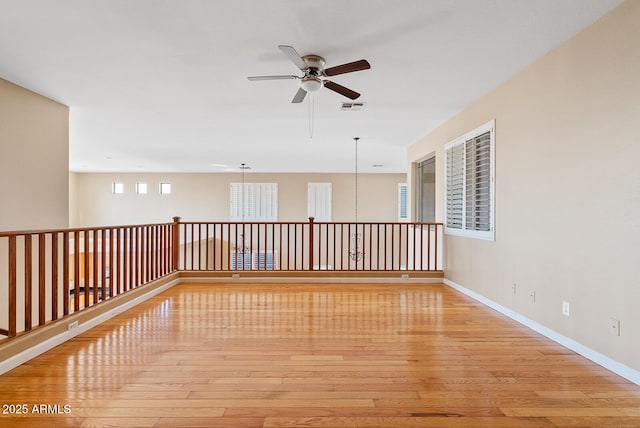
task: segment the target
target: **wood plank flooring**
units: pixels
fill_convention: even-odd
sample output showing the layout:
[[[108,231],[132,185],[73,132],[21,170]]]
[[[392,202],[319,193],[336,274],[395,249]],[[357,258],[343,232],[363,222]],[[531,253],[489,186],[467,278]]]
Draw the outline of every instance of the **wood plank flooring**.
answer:
[[[640,388],[633,384],[445,286],[432,284],[180,284],[0,377],[0,401],[4,414],[23,410],[23,415],[0,414],[0,427],[93,427],[116,426],[164,427],[432,427],[640,427]]]

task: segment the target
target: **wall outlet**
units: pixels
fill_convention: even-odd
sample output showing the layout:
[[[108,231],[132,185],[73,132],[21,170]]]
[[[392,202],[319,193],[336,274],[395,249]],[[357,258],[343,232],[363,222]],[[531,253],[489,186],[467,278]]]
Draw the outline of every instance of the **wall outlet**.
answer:
[[[513,294],[516,294],[517,292],[517,286],[515,282],[513,285],[512,283],[512,288]]]
[[[535,303],[536,299],[536,292],[535,290],[531,290],[530,297],[531,297],[533,302]]]
[[[240,275],[236,273],[234,273],[233,275],[232,273],[232,278],[235,279],[241,278],[240,277]]]
[[[562,304],[562,314],[565,316],[570,316],[570,306],[569,302],[563,301]]]
[[[70,331],[78,329],[79,323],[78,325],[78,321],[75,321],[68,324],[68,331]]]
[[[615,318],[609,318],[609,330],[612,335],[616,336],[620,336],[620,320],[619,320]]]

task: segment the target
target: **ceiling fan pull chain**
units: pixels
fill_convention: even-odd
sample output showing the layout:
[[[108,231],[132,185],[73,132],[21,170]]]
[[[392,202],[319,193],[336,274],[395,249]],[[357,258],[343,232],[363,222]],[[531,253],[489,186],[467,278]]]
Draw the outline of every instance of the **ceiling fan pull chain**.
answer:
[[[308,110],[309,114],[309,134],[311,140],[313,137],[313,130],[314,110],[314,95],[312,92],[309,97],[309,106]]]

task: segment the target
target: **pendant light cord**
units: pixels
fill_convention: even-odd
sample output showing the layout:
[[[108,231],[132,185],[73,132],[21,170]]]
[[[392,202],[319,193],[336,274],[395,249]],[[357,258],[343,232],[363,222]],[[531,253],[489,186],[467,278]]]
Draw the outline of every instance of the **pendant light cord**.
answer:
[[[311,140],[313,138],[314,112],[314,97],[313,93],[309,93],[308,113],[309,117],[309,136]]]
[[[355,145],[355,221],[357,224],[358,218],[358,143],[359,137],[354,137]]]

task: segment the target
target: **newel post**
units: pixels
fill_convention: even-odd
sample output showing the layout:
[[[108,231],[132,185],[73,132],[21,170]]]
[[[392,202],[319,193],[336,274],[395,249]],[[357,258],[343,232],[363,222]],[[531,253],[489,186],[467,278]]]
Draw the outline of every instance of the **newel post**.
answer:
[[[181,217],[179,216],[174,216],[173,219],[173,226],[172,224],[173,232],[172,246],[171,250],[172,252],[173,270],[179,270],[179,261],[180,239],[180,229],[179,229]]]
[[[309,217],[309,270],[313,270],[314,268],[314,257],[313,253],[314,247],[314,217]]]

